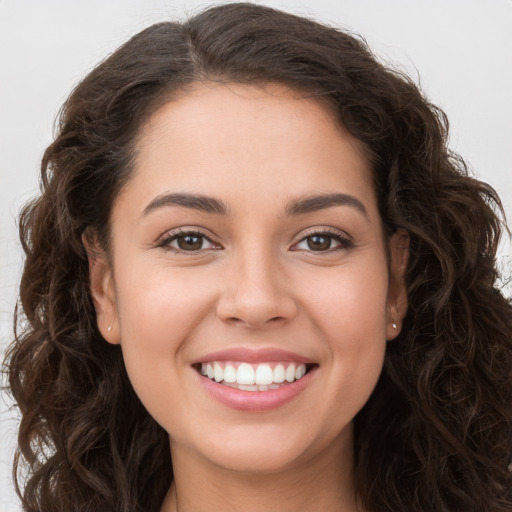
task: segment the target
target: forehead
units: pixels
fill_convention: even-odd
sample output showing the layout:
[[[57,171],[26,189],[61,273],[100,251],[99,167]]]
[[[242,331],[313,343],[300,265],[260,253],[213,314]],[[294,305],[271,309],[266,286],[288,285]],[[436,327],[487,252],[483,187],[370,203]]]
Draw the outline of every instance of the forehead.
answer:
[[[164,105],[153,115],[142,129],[137,144],[134,176],[127,187],[148,200],[168,189],[209,194],[220,193],[227,201],[245,196],[276,196],[281,192],[289,196],[300,196],[307,192],[328,193],[334,188],[364,196],[373,191],[372,170],[361,143],[344,131],[329,108],[323,103],[280,85],[272,84],[260,85],[222,84],[202,83],[195,86]]]

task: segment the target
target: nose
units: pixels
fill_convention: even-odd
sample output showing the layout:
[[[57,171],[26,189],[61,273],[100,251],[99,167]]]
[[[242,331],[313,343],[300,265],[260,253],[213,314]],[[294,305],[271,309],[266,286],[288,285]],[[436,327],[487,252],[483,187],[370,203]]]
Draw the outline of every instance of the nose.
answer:
[[[248,250],[236,256],[224,277],[223,290],[217,305],[217,315],[223,321],[231,324],[254,328],[267,328],[271,326],[285,324],[296,316],[298,308],[290,288],[290,284],[282,267],[278,262],[276,257],[269,250],[267,254],[262,254],[263,251],[252,251]]]

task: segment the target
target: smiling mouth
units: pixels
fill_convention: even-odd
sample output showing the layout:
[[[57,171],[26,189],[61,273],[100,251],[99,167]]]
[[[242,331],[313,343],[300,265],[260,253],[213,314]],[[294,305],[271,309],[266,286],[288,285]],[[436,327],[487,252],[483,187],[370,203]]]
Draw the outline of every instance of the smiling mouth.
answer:
[[[253,364],[245,362],[212,361],[208,362],[200,363],[196,368],[203,376],[217,383],[243,391],[265,391],[277,389],[281,387],[286,386],[303,378],[315,365],[302,363],[288,362],[273,362]]]

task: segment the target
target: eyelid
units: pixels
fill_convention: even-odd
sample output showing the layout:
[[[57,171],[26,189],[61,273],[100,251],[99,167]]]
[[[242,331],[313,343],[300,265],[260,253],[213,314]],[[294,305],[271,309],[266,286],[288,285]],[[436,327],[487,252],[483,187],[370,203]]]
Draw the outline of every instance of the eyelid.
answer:
[[[204,228],[196,226],[183,226],[178,228],[172,229],[167,231],[157,239],[155,246],[170,251],[178,253],[186,253],[189,255],[201,253],[212,250],[224,249],[219,243],[215,241],[213,236],[206,234]],[[333,252],[337,250],[348,249],[354,247],[354,243],[351,237],[345,232],[336,228],[319,226],[306,229],[299,234],[296,241],[292,245],[290,249],[293,251],[302,251],[324,253]],[[322,235],[330,237],[336,240],[341,246],[323,251],[315,251],[303,249],[294,249],[294,247],[308,238],[315,235]],[[182,235],[195,235],[204,239],[217,247],[187,251],[168,245]]]
[[[325,253],[333,252],[337,250],[349,249],[355,246],[354,242],[350,236],[344,231],[330,227],[323,227],[319,227],[309,228],[299,234],[298,239],[292,246],[290,250],[313,252],[320,254]],[[317,251],[302,249],[292,249],[307,238],[315,235],[324,235],[333,238],[339,242],[340,247],[329,249],[325,251]]]
[[[222,249],[219,243],[215,242],[212,236],[206,234],[202,228],[195,226],[185,226],[166,231],[163,235],[158,238],[155,244],[156,247],[173,252],[191,255],[201,253],[212,250],[217,250]],[[217,247],[213,248],[201,249],[194,251],[187,251],[168,245],[179,237],[184,235],[195,235],[206,240]]]

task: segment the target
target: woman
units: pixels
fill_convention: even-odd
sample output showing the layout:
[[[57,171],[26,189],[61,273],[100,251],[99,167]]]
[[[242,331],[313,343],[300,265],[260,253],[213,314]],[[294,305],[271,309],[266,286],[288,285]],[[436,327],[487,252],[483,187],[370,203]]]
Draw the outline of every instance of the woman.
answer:
[[[161,23],[142,31],[89,74],[73,92],[62,111],[59,135],[43,156],[43,195],[24,210],[19,227],[27,257],[20,292],[26,326],[19,332],[8,357],[11,390],[22,411],[17,469],[28,463],[26,484],[20,492],[25,510],[150,511],[246,510],[407,511],[512,511],[511,381],[512,307],[496,287],[495,255],[501,228],[499,199],[489,186],[468,176],[463,161],[446,148],[447,123],[443,113],[427,102],[408,79],[379,65],[362,42],[342,32],[290,14],[251,4],[232,4],[209,9],[183,24]]]

